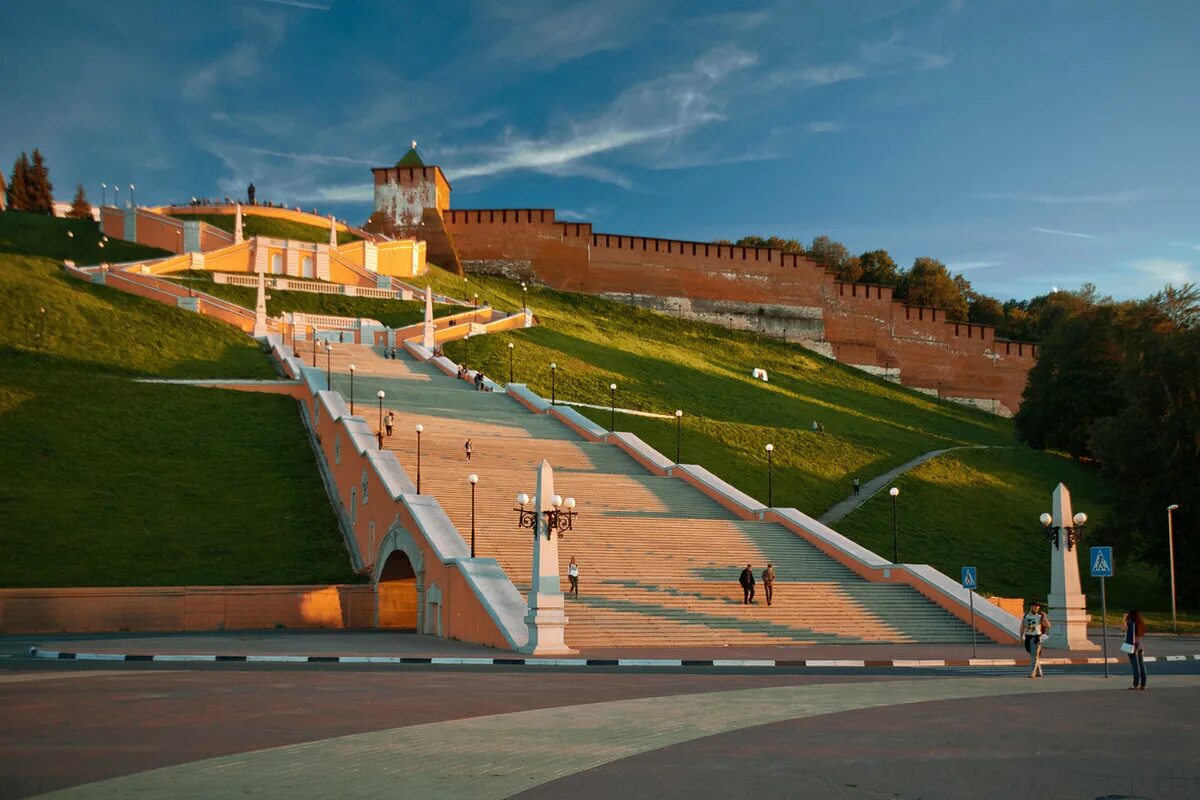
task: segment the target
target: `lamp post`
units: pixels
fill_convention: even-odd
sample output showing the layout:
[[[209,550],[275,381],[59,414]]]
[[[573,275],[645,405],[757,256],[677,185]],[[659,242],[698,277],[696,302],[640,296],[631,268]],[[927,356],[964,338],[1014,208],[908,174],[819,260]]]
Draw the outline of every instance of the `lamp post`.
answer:
[[[773,444],[769,443],[765,445],[768,462],[768,507],[773,507],[773,493],[772,456],[774,448]]]
[[[1067,534],[1067,549],[1072,550],[1075,544],[1082,542],[1084,535],[1084,530],[1088,517],[1085,512],[1076,512],[1072,518],[1073,526],[1064,526],[1060,529]],[[1059,535],[1060,528],[1052,524],[1053,518],[1048,512],[1040,515],[1039,520],[1044,527],[1046,536],[1054,544],[1055,549],[1059,549]]]
[[[468,481],[471,487],[471,536],[470,557],[475,558],[476,551],[475,546],[476,535],[475,514],[475,493],[478,476],[474,473],[468,474]]]
[[[615,397],[617,386],[615,383],[610,383],[610,432],[615,431]]]
[[[383,450],[383,400],[385,397],[385,392],[382,390],[378,390],[377,395],[379,406],[379,417],[378,434],[379,449]]]
[[[898,564],[898,542],[897,519],[897,499],[900,492],[898,488],[894,486],[888,491],[892,501],[893,521],[893,564]]]
[[[509,375],[509,383],[513,383],[513,357],[514,345],[511,341],[507,345],[509,357],[510,366]]]
[[[523,281],[521,285],[522,297],[522,310],[525,314],[527,310],[527,286]]]
[[[552,406],[556,404],[556,376],[557,364],[553,361],[550,365],[552,382]]]
[[[325,346],[325,350],[327,355],[327,390],[332,390],[331,377],[331,362],[332,346],[328,342]]]
[[[1179,504],[1171,504],[1167,509],[1168,533],[1170,576],[1172,619],[1172,626],[1173,634],[1178,635],[1176,609],[1175,567],[1174,562],[1173,535],[1173,512],[1179,508]]]
[[[680,463],[681,427],[681,421],[683,414],[682,410],[675,410],[675,415],[677,422],[677,436],[676,459],[676,464]]]
[[[351,415],[354,415],[355,411],[354,394],[354,376],[356,367],[353,363],[349,365],[350,379],[350,405]]]
[[[120,208],[119,199],[119,195],[120,187],[115,182],[113,187],[114,193],[114,206]]]
[[[423,431],[423,425],[419,424],[415,426],[417,449],[416,453],[417,457],[416,482],[417,494],[421,494],[421,435]]]
[[[312,352],[313,365],[314,369],[317,365],[317,343],[316,330],[314,325],[313,331]]]
[[[135,192],[135,184],[129,184],[130,196],[130,202],[131,208],[136,209],[134,190]]]
[[[102,191],[102,208],[107,204],[107,184],[103,182],[101,183]]]
[[[576,506],[576,500],[572,497],[565,497],[555,494],[550,500],[553,509],[542,512],[546,517],[546,531],[547,539],[551,538],[553,532],[557,531],[560,539],[565,531],[573,530],[573,519],[578,514],[574,510]],[[513,510],[518,512],[518,527],[533,529],[535,537],[538,535],[537,510],[524,508],[530,501],[530,497],[524,493],[519,493],[516,498],[519,507]]]

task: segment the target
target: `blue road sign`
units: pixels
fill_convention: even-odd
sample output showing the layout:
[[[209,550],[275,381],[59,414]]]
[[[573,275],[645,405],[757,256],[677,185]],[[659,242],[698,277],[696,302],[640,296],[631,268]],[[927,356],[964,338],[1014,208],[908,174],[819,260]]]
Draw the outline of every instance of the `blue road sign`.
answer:
[[[1111,546],[1090,547],[1091,577],[1113,577],[1114,573],[1113,555]]]
[[[972,566],[963,566],[961,574],[961,583],[963,588],[973,590],[977,588],[977,568]]]

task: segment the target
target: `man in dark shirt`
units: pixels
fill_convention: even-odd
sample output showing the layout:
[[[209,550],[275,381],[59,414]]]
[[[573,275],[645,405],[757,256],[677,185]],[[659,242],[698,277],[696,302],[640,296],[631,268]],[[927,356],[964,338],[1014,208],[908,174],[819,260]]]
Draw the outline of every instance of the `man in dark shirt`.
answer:
[[[755,579],[751,565],[747,564],[740,576],[739,581],[743,589],[744,595],[744,604],[753,604],[755,595]]]

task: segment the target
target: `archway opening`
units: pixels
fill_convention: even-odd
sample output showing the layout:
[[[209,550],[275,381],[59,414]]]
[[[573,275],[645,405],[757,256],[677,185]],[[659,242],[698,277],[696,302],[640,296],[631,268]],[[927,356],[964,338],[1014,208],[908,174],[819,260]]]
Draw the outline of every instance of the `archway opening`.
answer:
[[[417,627],[417,612],[418,608],[416,578],[415,572],[407,555],[402,550],[395,550],[388,557],[380,574],[378,586],[378,627],[411,630],[415,631]]]

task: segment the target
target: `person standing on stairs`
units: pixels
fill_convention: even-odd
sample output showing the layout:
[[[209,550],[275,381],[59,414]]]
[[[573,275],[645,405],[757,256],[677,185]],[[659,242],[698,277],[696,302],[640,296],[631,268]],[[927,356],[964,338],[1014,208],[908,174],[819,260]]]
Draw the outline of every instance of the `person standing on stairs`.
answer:
[[[578,600],[579,583],[578,585],[579,570],[576,558],[572,556],[568,565],[567,572],[570,586],[568,594]]]
[[[753,604],[755,595],[755,579],[751,564],[747,564],[739,578],[739,582],[743,589],[744,597],[743,604]]]
[[[394,417],[394,412],[389,410],[385,418],[386,437],[390,437],[393,435]]]
[[[469,463],[472,459],[472,447],[471,440],[467,439],[464,445],[466,459]]]
[[[772,606],[773,590],[773,585],[775,578],[775,572],[772,564],[769,562],[767,566],[762,573],[762,579],[766,600],[768,606]]]

